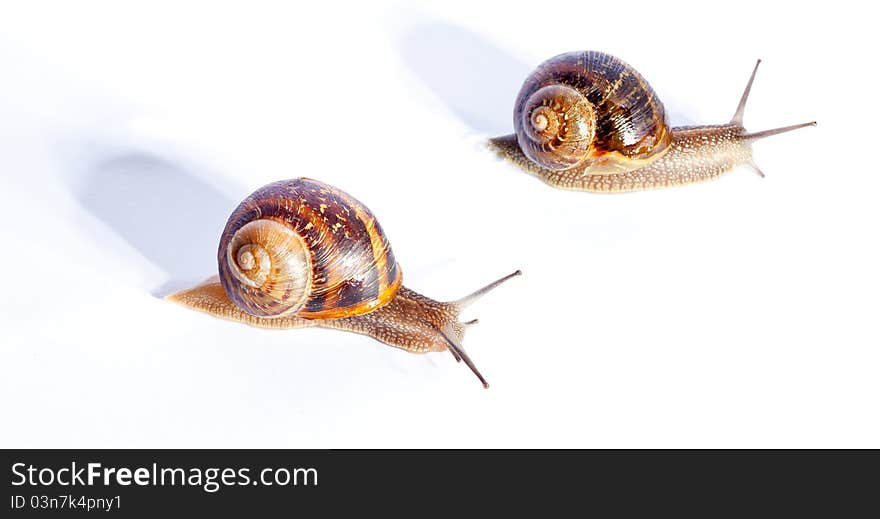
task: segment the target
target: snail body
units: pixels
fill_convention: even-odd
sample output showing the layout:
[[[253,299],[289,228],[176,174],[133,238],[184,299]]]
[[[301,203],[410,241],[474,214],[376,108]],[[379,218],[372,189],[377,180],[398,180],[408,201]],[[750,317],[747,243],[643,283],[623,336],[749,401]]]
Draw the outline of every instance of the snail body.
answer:
[[[811,122],[754,133],[747,132],[743,125],[744,109],[757,69],[756,65],[732,120],[728,124],[686,127],[670,127],[664,106],[646,80],[634,69],[616,57],[600,52],[588,51],[563,54],[544,62],[526,79],[514,106],[514,134],[491,139],[489,144],[500,156],[557,188],[601,192],[633,191],[689,184],[715,178],[741,165],[748,165],[763,176],[752,159],[751,144],[757,139],[816,124]]]
[[[519,273],[511,274],[459,300],[447,302],[436,301],[402,286],[402,272],[381,227],[367,207],[343,191],[315,180],[301,178],[269,184],[250,195],[233,211],[222,234],[217,255],[219,275],[197,286],[168,296],[169,300],[214,316],[262,328],[286,329],[320,327],[348,331],[370,336],[388,345],[415,353],[450,351],[458,361],[463,359],[487,388],[486,382],[461,346],[466,326],[476,321],[461,323],[458,317],[460,311],[494,287]]]

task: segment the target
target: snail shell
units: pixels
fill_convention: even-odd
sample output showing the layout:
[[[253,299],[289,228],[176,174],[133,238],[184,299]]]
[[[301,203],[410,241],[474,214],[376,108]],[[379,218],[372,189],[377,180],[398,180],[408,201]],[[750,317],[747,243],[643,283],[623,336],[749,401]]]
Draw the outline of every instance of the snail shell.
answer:
[[[258,190],[245,199],[231,215],[223,232],[218,250],[219,278],[227,296],[236,306],[255,316],[279,316],[294,315],[307,319],[329,319],[364,314],[384,305],[394,297],[401,285],[402,275],[389,243],[374,216],[365,206],[343,191],[315,180],[302,178],[272,183]]]
[[[556,171],[579,167],[591,174],[616,173],[633,170],[660,157],[669,148],[672,138],[664,107],[646,80],[630,66],[616,57],[596,51],[565,53],[545,61],[526,80],[518,95],[514,112],[514,124],[518,143],[526,157],[545,168]]]

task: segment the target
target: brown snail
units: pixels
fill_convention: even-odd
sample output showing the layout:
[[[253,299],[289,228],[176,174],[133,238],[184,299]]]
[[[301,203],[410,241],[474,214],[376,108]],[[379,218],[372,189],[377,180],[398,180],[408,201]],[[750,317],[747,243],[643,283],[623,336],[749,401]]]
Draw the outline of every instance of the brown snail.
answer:
[[[243,201],[231,215],[223,232],[218,250],[219,274],[200,285],[168,296],[170,300],[217,317],[265,328],[287,329],[307,327],[325,327],[367,335],[385,344],[415,353],[449,350],[458,361],[463,360],[486,387],[487,383],[461,345],[466,327],[477,320],[461,323],[457,317],[460,311],[498,285],[521,273],[516,271],[463,298],[449,302],[435,301],[402,286],[402,274],[382,229],[368,208],[345,192],[316,180],[300,178],[272,183],[257,190]]]
[[[515,134],[491,139],[490,145],[499,155],[557,188],[602,192],[632,191],[688,184],[715,178],[741,165],[751,166],[759,175],[764,176],[752,159],[751,143],[761,138],[816,124],[811,122],[753,133],[747,132],[743,126],[744,109],[760,60],[757,63],[733,117],[728,124],[670,128],[663,105],[645,79],[631,67],[616,57],[596,51],[585,51],[559,55],[541,64],[526,80],[518,95],[514,111]]]

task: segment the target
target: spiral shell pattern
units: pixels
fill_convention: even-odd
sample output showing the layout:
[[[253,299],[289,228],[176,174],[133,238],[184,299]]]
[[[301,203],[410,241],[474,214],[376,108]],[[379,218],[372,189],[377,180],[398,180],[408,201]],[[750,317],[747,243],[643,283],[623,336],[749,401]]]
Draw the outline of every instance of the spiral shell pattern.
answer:
[[[522,119],[520,123],[525,137],[520,144],[528,157],[548,169],[559,170],[567,169],[582,161],[590,150],[594,136],[596,121],[596,113],[591,103],[575,89],[560,85],[549,85],[541,88],[528,98],[521,114]]]
[[[218,260],[221,284],[232,302],[252,315],[261,316],[295,315],[308,319],[329,319],[363,314],[388,303],[400,287],[402,275],[385,235],[369,209],[345,192],[315,180],[301,178],[276,182],[259,189],[244,200],[229,218],[218,249]]]
[[[528,158],[543,167],[554,170],[564,170],[576,167],[587,168],[590,174],[617,173],[638,168],[662,156],[671,144],[671,133],[663,105],[645,79],[626,63],[610,55],[594,51],[561,54],[543,63],[527,78],[517,98],[514,113],[514,124],[519,146]]]

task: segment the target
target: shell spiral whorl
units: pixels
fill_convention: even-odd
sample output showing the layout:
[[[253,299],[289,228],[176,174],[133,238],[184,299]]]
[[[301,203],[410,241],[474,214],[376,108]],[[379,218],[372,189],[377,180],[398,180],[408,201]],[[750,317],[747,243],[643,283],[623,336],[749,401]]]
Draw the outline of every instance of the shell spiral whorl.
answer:
[[[549,169],[560,170],[569,168],[580,162],[585,158],[591,147],[596,125],[596,114],[592,104],[574,88],[558,85],[548,85],[537,90],[528,98],[520,116],[523,135],[528,137],[520,140],[520,144],[525,154],[532,160]]]
[[[294,231],[283,223],[272,219],[259,219],[247,223],[236,231],[226,247],[226,262],[233,278],[255,292],[251,296],[251,303],[264,312],[278,312],[282,314],[303,304],[309,289],[311,277],[305,274],[313,267],[305,243]]]
[[[576,167],[590,167],[590,173],[617,173],[634,169],[662,155],[671,143],[671,133],[663,106],[646,80],[636,71],[618,58],[600,52],[588,51],[562,54],[544,62],[527,78],[519,93],[514,109],[514,124],[520,148],[529,159],[547,169],[564,170]]]
[[[401,284],[401,273],[384,233],[370,211],[351,196],[331,186],[309,179],[292,179],[267,185],[246,198],[231,215],[221,238],[218,254],[220,281],[230,300],[248,313],[259,316],[278,316],[294,314],[307,319],[337,318],[365,313],[385,304],[393,298]]]

